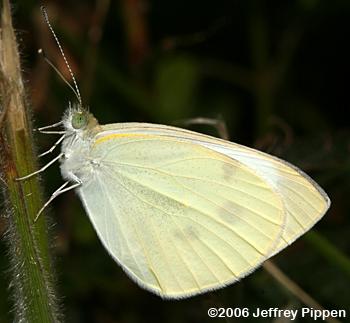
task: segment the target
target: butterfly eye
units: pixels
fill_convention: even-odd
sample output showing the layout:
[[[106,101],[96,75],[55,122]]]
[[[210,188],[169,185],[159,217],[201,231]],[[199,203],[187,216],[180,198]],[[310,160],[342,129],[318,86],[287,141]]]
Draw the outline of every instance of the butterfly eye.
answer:
[[[86,114],[81,112],[76,112],[72,117],[72,124],[73,128],[78,129],[84,128],[87,124],[87,118]]]

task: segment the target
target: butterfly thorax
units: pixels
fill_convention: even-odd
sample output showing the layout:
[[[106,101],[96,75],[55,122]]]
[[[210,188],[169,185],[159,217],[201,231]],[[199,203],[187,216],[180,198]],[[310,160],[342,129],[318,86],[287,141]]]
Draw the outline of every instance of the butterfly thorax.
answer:
[[[90,155],[91,146],[95,135],[98,132],[99,126],[97,121],[93,115],[84,110],[78,109],[69,109],[63,119],[65,131],[65,138],[62,143],[61,150],[62,154],[61,163],[61,172],[63,177],[68,180],[86,182],[91,176],[94,170],[95,164]]]

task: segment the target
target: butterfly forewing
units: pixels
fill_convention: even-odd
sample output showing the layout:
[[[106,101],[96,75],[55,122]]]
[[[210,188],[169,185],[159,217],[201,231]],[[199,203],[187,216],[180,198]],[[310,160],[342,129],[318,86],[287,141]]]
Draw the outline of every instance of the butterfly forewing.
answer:
[[[278,158],[254,149],[216,138],[183,129],[161,125],[130,123],[111,125],[105,127],[105,133],[128,133],[162,135],[170,137],[182,141],[188,141],[203,146],[232,158],[244,164],[270,184],[281,197],[283,202],[286,214],[286,220],[285,227],[282,238],[273,253],[274,254],[287,246],[300,236],[307,231],[319,220],[320,220],[330,206],[330,201],[327,195],[320,186],[316,183],[306,174],[296,167],[285,161]]]
[[[237,280],[250,272],[269,256],[280,242],[286,218],[281,197],[271,184],[253,170],[236,160],[206,147],[167,136],[135,133],[119,133],[107,131],[97,135],[90,157],[99,163],[91,179],[80,188],[79,192],[91,220],[103,244],[113,257],[134,280],[144,287],[164,297],[175,298],[184,297],[221,287]]]

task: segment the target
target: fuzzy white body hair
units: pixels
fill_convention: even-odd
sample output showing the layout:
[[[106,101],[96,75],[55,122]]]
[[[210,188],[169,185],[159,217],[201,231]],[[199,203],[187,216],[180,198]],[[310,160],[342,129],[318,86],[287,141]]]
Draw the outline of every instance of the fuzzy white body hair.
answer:
[[[61,148],[63,155],[60,161],[61,173],[64,179],[74,182],[79,181],[83,183],[88,180],[93,172],[94,165],[96,164],[89,154],[93,137],[92,132],[86,129],[75,129],[72,125],[72,116],[77,112],[77,108],[71,108],[67,110],[63,119],[63,123],[65,131],[65,138],[62,143]]]

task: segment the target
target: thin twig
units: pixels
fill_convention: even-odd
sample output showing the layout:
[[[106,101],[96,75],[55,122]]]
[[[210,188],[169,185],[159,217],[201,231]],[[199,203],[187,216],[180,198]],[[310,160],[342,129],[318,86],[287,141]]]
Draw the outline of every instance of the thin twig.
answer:
[[[263,265],[263,268],[276,280],[295,296],[303,303],[311,308],[322,310],[324,309],[318,302],[307,293],[297,284],[292,280],[275,265],[271,260],[267,260]],[[326,318],[325,320],[330,323],[339,323],[342,322],[335,318]]]

